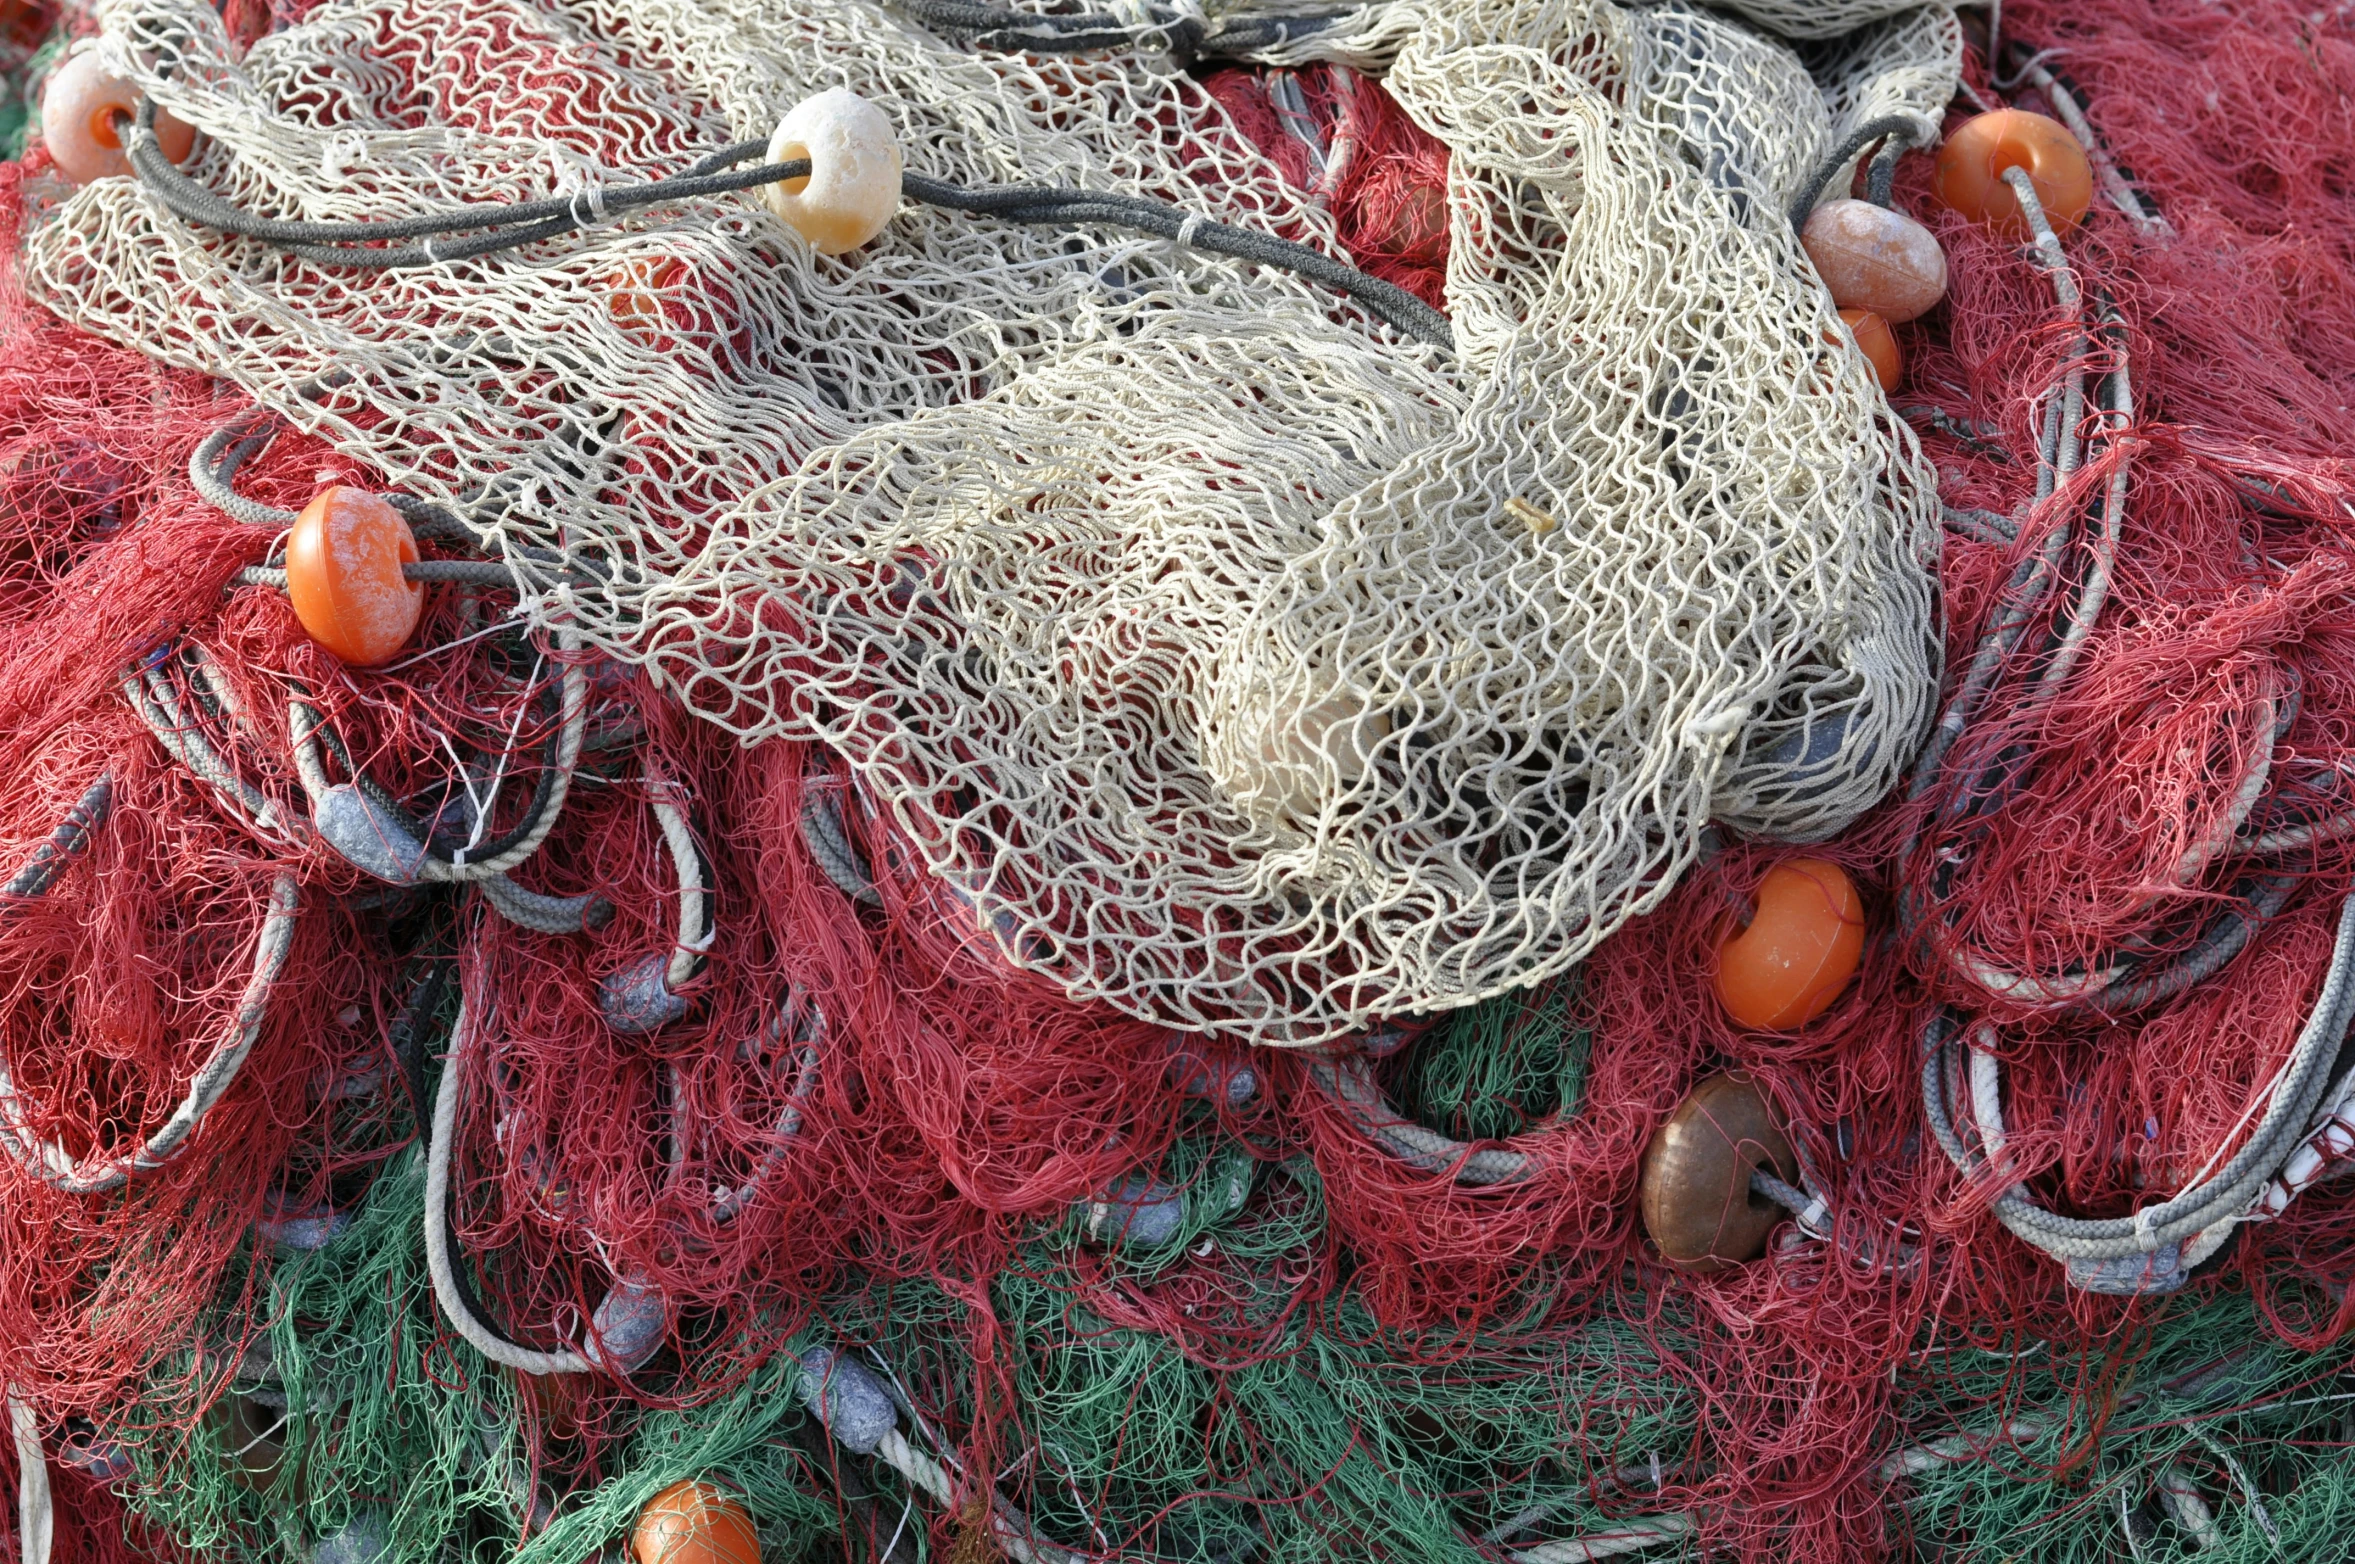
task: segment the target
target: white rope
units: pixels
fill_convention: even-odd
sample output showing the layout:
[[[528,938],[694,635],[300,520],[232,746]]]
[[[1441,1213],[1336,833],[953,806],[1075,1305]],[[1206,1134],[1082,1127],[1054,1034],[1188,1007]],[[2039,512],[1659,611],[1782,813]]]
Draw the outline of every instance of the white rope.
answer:
[[[487,1359],[517,1371],[537,1375],[592,1372],[598,1367],[574,1351],[541,1352],[508,1342],[484,1325],[468,1306],[454,1275],[447,1223],[451,1164],[457,1112],[471,1036],[470,1007],[463,993],[452,1031],[452,1045],[436,1092],[429,1140],[423,1226],[429,1273],[436,1300],[453,1329]]]
[[[1691,1516],[1681,1513],[1636,1518],[1614,1523],[1608,1528],[1510,1553],[1511,1564],[1583,1564],[1681,1542],[1694,1530]]]
[[[2217,1249],[2233,1225],[2266,1204],[2279,1174],[2328,1113],[2329,1074],[2355,1018],[2355,893],[2342,904],[2331,961],[2312,1009],[2248,1139],[2215,1175],[2195,1181],[2167,1201],[2140,1208],[2130,1218],[2070,1219],[2036,1205],[1998,1170],[1994,1215],[2016,1236],[2074,1267],[2101,1267],[2158,1254],[2172,1244],[2184,1246],[2168,1276],[2171,1280]],[[1977,1176],[1999,1160],[2004,1143],[1995,1059],[1974,1041],[1968,1068],[1979,1147],[1948,1141],[1953,1129],[1933,1125],[1951,1159],[1967,1175]],[[1938,1055],[1926,1067],[1944,1069]]]
[[[33,1406],[10,1393],[6,1400],[19,1471],[19,1485],[17,1501],[19,1564],[49,1564],[54,1543],[54,1513],[51,1489],[38,1414]]]
[[[675,990],[694,977],[716,936],[716,921],[710,920],[699,852],[683,811],[672,798],[675,785],[659,777],[648,778],[650,804],[669,852],[679,884],[678,934],[664,970],[667,987]]]

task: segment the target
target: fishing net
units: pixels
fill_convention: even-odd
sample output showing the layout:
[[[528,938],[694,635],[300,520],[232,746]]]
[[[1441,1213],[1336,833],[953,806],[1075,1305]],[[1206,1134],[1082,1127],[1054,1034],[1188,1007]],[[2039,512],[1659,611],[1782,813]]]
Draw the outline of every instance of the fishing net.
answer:
[[[215,790],[168,757],[139,713],[149,698],[185,699],[190,662],[176,632],[209,615],[251,544],[148,466],[146,453],[215,416],[202,387],[26,319],[20,299],[1,300],[20,349],[0,376],[7,459],[4,611],[18,652],[0,686],[7,778],[0,802],[0,1208],[0,1378],[56,1408],[107,1400],[153,1347],[186,1328],[248,1224],[260,1214],[301,1131],[328,1113],[336,1077],[361,1065],[370,1043],[360,1022],[378,997],[355,930],[324,897],[305,898],[296,853],[220,811]]]
[[[1712,12],[1571,5],[1454,7],[1415,26],[1378,9],[1318,47],[1389,37],[1388,95],[1447,152],[1445,285],[1456,355],[1401,340],[1299,280],[1100,231],[1036,232],[916,207],[851,258],[819,258],[753,203],[707,199],[498,262],[363,274],[277,259],[169,218],[136,181],[78,191],[28,243],[30,275],[69,319],[237,383],[417,493],[461,505],[518,569],[532,613],[646,669],[694,710],[745,738],[820,737],[842,752],[933,874],[963,882],[1019,964],[1132,1014],[1262,1041],[1313,1043],[1399,1010],[1445,1008],[1570,966],[1689,862],[1706,819],[1799,839],[1829,834],[1887,789],[1923,721],[1936,655],[1927,577],[1933,490],[1778,222],[1814,152],[1867,112],[1934,113],[1960,47],[1950,13],[1871,7],[1876,30],[1826,54],[1828,91],[1787,44]],[[911,170],[956,181],[1046,182],[1163,198],[1208,218],[1334,248],[1335,221],[1241,136],[1217,100],[1162,56],[978,57],[870,7],[540,7],[329,4],[240,54],[203,6],[105,6],[105,50],[210,139],[195,176],[240,205],[309,218],[362,218],[604,185],[682,166],[824,87],[848,86],[890,113]],[[558,582],[531,549],[593,565],[596,584]]]
[[[1285,275],[1106,230],[1021,228],[914,205],[857,255],[821,260],[755,203],[703,198],[500,258],[378,276],[320,266],[182,224],[140,183],[0,173],[45,299],[132,354],[0,296],[0,850],[0,1023],[21,1125],[83,1157],[150,1136],[206,1070],[288,880],[301,910],[253,1050],[164,1166],[90,1194],[0,1158],[0,1388],[51,1480],[56,1564],[193,1556],[265,1564],[614,1559],[653,1496],[692,1479],[745,1503],[767,1559],[1137,1561],[2309,1557],[2345,1529],[2355,1212],[2318,1116],[2271,1128],[2272,1103],[2344,1081],[2330,996],[2348,965],[2345,554],[2349,27],[2252,0],[2183,13],[2117,0],[1969,19],[1937,6],[1380,6],[1235,63],[1122,47],[1010,58],[869,8],[576,9],[465,4],[108,9],[104,48],[212,136],[195,176],[257,209],[371,217],[667,174],[830,83],[881,103],[919,171],[1137,193],[1336,253],[1451,313],[1452,355]],[[1743,1071],[1792,1142],[1766,1255],[1710,1275],[1664,1269],[1636,1216],[1644,1148],[1699,1081]],[[412,645],[382,670],[344,669],[303,634],[270,563],[288,511],[333,481],[419,496],[428,603]],[[2092,121],[2099,202],[2051,259],[1937,213],[1923,165],[1961,87]],[[1949,303],[1901,329],[1908,383],[1885,405],[1843,348],[1790,233],[1793,207],[1890,180],[1951,258]],[[1861,977],[1801,1030],[1735,1026],[1710,977],[1792,838],[1854,879],[1867,923]],[[2200,1235],[2086,1257],[2022,1241],[2021,1201],[2062,1223],[2123,1223],[2255,1149],[2263,1166]],[[1933,546],[1954,727],[1884,805],[1931,723]],[[188,474],[191,448],[226,429],[244,521]],[[102,772],[106,823],[74,824]]]
[[[2147,1559],[2250,1559],[2327,1552],[2355,1503],[2348,1481],[2346,1403],[2333,1387],[2343,1383],[2343,1348],[2315,1358],[2289,1353],[2267,1338],[2248,1297],[2227,1295],[2102,1344],[2097,1355],[2024,1338],[2002,1347],[1945,1347],[1929,1355],[1903,1406],[1909,1427],[1949,1425],[1954,1431],[1890,1451],[1881,1469],[1897,1485],[1916,1549],[1984,1550],[1991,1542],[2053,1560],[2109,1559],[2124,1550]],[[2088,1384],[2107,1381],[2107,1396],[2089,1399]]]
[[[94,1441],[107,1459],[136,1473],[139,1510],[203,1557],[304,1556],[320,1541],[358,1526],[399,1557],[426,1556],[477,1523],[517,1536],[517,1487],[529,1502],[530,1475],[514,1382],[453,1339],[435,1316],[419,1232],[424,1182],[423,1151],[414,1147],[397,1155],[366,1193],[333,1244],[297,1252],[259,1244],[238,1259],[254,1286],[227,1292],[195,1342],[158,1357],[139,1400],[106,1418]]]

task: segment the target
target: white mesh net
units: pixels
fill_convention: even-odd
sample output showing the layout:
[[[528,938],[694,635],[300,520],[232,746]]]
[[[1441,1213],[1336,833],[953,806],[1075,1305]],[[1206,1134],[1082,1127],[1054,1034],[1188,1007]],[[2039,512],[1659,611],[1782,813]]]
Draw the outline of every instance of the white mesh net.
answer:
[[[656,673],[701,713],[752,740],[784,733],[834,744],[927,860],[977,904],[1009,958],[1135,1013],[1266,1042],[1317,1042],[1396,1013],[1458,1005],[1565,968],[1674,882],[1710,819],[1798,840],[1828,835],[1886,792],[1922,730],[1935,682],[1935,482],[1836,324],[1779,214],[1842,128],[1896,103],[1934,112],[1952,86],[1952,15],[1929,7],[1801,57],[1757,29],[1681,4],[1625,13],[1599,0],[1372,7],[1301,54],[1390,61],[1390,90],[1451,152],[1453,355],[1409,342],[1302,280],[1106,229],[1024,229],[910,204],[874,244],[821,259],[749,195],[700,200],[502,258],[388,274],[319,268],[185,225],[128,179],[82,189],[28,241],[28,273],[56,309],[114,339],[232,379],[421,494],[472,508],[530,585],[530,611]],[[199,0],[110,0],[105,42],[160,103],[208,135],[192,173],[236,204],[281,217],[379,219],[667,174],[837,85],[885,108],[914,171],[966,184],[1032,182],[1134,193],[1331,250],[1330,220],[1233,132],[1219,106],[1167,58],[1140,50],[1070,59],[982,56],[855,0],[334,0],[239,60]],[[556,580],[526,547],[602,563],[609,587]],[[1904,7],[1801,7],[1866,23]],[[328,370],[348,377],[318,401],[298,388]]]

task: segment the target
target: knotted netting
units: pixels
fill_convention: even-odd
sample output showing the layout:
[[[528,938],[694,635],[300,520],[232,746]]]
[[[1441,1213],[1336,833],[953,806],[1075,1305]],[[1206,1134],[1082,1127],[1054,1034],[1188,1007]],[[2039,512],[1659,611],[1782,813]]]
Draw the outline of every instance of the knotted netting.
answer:
[[[1951,89],[1960,35],[1944,7],[1844,6],[1864,29],[1810,54],[1722,12],[1557,2],[1372,8],[1288,51],[1389,58],[1388,92],[1447,150],[1452,352],[1406,339],[1296,278],[1101,229],[1029,229],[912,205],[862,251],[824,259],[751,199],[708,197],[496,259],[395,271],[322,267],[181,223],[136,180],[99,181],[72,196],[28,245],[28,273],[53,308],[107,336],[234,380],[422,495],[461,506],[522,573],[530,612],[634,663],[749,742],[784,735],[827,741],[1024,964],[1137,1015],[1269,1042],[1317,1042],[1397,1012],[1445,1008],[1565,969],[1674,880],[1710,818],[1789,839],[1826,836],[1888,790],[1924,721],[1938,657],[1929,584],[1935,489],[1778,216],[1857,125],[1936,110]],[[216,16],[191,0],[103,5],[103,49],[208,140],[189,171],[240,207],[313,220],[379,219],[566,190],[601,218],[605,188],[679,168],[835,85],[884,107],[911,171],[963,183],[1041,183],[1158,197],[1211,219],[1335,249],[1331,217],[1238,135],[1221,105],[1166,55],[1140,49],[1071,58],[978,55],[869,3],[523,5],[507,0],[334,0],[239,57]]]

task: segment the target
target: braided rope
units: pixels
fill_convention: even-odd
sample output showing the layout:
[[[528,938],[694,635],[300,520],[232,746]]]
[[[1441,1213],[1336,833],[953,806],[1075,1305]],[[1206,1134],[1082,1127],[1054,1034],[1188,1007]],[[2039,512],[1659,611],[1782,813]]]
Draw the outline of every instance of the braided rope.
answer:
[[[67,1194],[104,1193],[165,1165],[180,1153],[205,1116],[234,1083],[267,1018],[269,997],[283,968],[300,908],[300,891],[293,876],[282,873],[273,881],[268,913],[256,938],[253,970],[226,1032],[194,1074],[187,1092],[172,1114],[131,1152],[77,1160],[57,1144],[44,1141],[31,1129],[4,1050],[0,1050],[0,1145],[26,1172]]]
[[[1399,1114],[1384,1100],[1367,1061],[1361,1058],[1312,1055],[1306,1060],[1310,1077],[1366,1133],[1402,1160],[1425,1171],[1447,1174],[1459,1183],[1476,1187],[1521,1182],[1537,1171],[1533,1156],[1507,1147],[1477,1147],[1456,1141]]]

